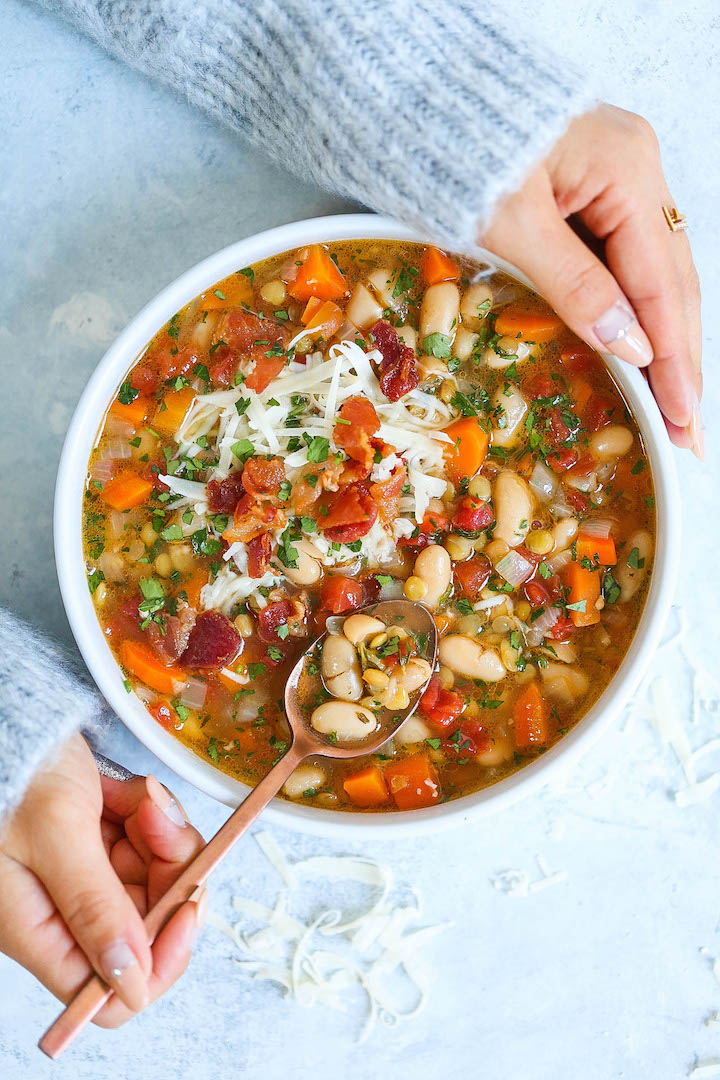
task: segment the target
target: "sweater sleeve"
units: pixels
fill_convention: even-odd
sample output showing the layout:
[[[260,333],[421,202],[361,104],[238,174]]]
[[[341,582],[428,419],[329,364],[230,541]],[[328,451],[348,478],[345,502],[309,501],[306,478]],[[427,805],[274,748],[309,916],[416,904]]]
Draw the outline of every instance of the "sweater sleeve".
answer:
[[[78,662],[63,652],[60,647],[30,627],[8,611],[0,608],[0,819],[19,802],[32,776],[39,766],[52,755],[58,746],[80,728],[93,733],[101,728],[107,707],[100,695],[89,686]]]
[[[501,195],[514,190],[564,131],[570,119],[594,104],[587,73],[549,53],[546,47],[525,42],[508,21],[508,12],[475,0],[362,0],[361,4],[342,0],[40,0],[45,6],[69,19],[113,54],[166,83],[227,125],[243,133],[286,167],[330,190],[352,197],[457,249],[471,246]]]

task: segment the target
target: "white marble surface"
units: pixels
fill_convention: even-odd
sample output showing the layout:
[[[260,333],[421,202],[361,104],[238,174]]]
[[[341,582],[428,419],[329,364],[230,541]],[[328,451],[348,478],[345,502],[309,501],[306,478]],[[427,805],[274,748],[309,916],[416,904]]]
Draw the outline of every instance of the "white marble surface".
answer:
[[[380,1031],[360,1049],[354,1044],[363,1020],[360,1006],[346,1015],[288,1005],[274,986],[250,984],[231,961],[229,944],[214,930],[205,931],[187,977],[159,1004],[118,1033],[91,1031],[54,1067],[33,1046],[57,1007],[29,975],[0,957],[0,1076],[7,1080],[139,1078],[198,1080],[243,1076],[265,1080],[373,1076],[553,1080],[665,1080],[685,1076],[699,1059],[720,1059],[720,1033],[703,1025],[720,1000],[709,957],[718,954],[717,799],[680,811],[671,796],[684,782],[676,761],[637,709],[617,722],[608,738],[591,752],[563,791],[548,791],[497,818],[437,838],[346,845],[272,831],[295,854],[356,850],[392,863],[398,880],[421,889],[429,922],[452,918],[456,925],[429,949],[435,975],[427,1011],[404,1026]],[[86,379],[114,332],[165,283],[203,256],[239,237],[286,220],[347,209],[348,204],[297,181],[173,98],[21,0],[5,0],[0,10],[0,117],[0,348],[4,403],[0,599],[69,640],[54,573],[50,521],[55,468],[67,422]],[[714,337],[719,288],[714,217],[720,139],[718,61],[720,26],[714,1],[692,4],[613,0],[608,3],[538,1],[509,4],[560,49],[574,52],[602,73],[611,100],[646,114],[660,134],[669,182],[680,207],[692,216],[694,246],[705,293],[707,465],[680,454],[687,570],[677,597],[686,613],[688,650],[716,667],[717,521],[718,381]],[[212,906],[225,914],[233,888],[271,902],[280,883],[249,839],[216,878]],[[119,760],[170,781],[206,835],[222,821],[225,811],[172,777],[121,729],[110,752]],[[536,873],[535,854],[569,875],[567,881],[521,900],[493,889],[492,878],[510,866]],[[670,644],[655,666],[670,676],[664,705],[688,721],[691,696],[688,672]],[[702,710],[689,735],[696,746],[715,734],[717,712]],[[709,772],[719,764],[708,756],[701,766]]]

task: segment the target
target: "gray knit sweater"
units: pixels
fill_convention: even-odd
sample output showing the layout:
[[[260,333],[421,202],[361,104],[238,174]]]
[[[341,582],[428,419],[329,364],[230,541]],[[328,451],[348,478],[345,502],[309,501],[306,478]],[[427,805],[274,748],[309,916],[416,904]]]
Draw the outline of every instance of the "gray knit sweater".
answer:
[[[417,227],[458,250],[470,246],[501,195],[514,189],[565,129],[571,117],[589,108],[592,98],[586,73],[521,40],[504,11],[473,0],[253,0],[38,0],[68,19],[116,56],[173,87],[215,117],[245,135],[294,172]],[[17,801],[42,757],[75,728],[96,721],[102,706],[52,646],[38,636],[19,635],[9,615],[0,617],[0,814]],[[53,670],[52,695],[44,691]]]

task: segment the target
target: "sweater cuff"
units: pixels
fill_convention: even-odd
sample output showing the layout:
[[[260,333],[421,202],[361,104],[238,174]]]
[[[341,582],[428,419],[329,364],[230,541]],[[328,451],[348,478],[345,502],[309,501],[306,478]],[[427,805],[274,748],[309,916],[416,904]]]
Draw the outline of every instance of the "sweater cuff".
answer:
[[[96,733],[103,728],[108,709],[100,695],[88,685],[79,664],[59,646],[36,631],[7,610],[0,609],[0,819],[18,805],[34,773],[79,728]]]
[[[505,10],[465,0],[365,0],[359,5],[340,0],[118,0],[41,0],[46,6],[65,15],[121,59],[168,84],[215,117],[250,138],[283,165],[307,179],[389,215],[455,249],[471,249],[502,195],[515,191],[563,133],[573,117],[586,111],[597,102],[587,72],[552,54],[543,42],[525,43]]]

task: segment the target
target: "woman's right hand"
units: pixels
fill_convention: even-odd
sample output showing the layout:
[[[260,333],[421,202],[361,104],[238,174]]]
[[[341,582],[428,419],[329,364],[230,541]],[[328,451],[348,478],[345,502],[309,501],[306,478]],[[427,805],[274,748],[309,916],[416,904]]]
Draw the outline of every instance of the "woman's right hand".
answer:
[[[528,177],[520,189],[500,204],[480,243],[523,270],[570,328],[595,348],[610,351],[631,364],[648,368],[648,379],[673,442],[703,457],[703,435],[699,401],[702,392],[700,292],[687,234],[670,230],[661,208],[675,206],[662,170],[657,140],[650,125],[640,117],[605,104],[573,121],[565,135],[555,145],[545,161]],[[566,223],[568,216],[576,215],[594,236],[605,244],[606,267]]]
[[[177,802],[155,778],[139,776],[124,782],[100,776],[86,742],[78,735],[67,742],[49,765],[35,776],[20,806],[0,833],[0,950],[28,969],[65,1004],[73,997],[94,969],[116,992],[94,1019],[102,1027],[116,1027],[163,993],[178,979],[189,963],[193,941],[203,922],[206,897],[181,905],[150,947],[142,918],[203,846],[203,838],[187,821]]]

